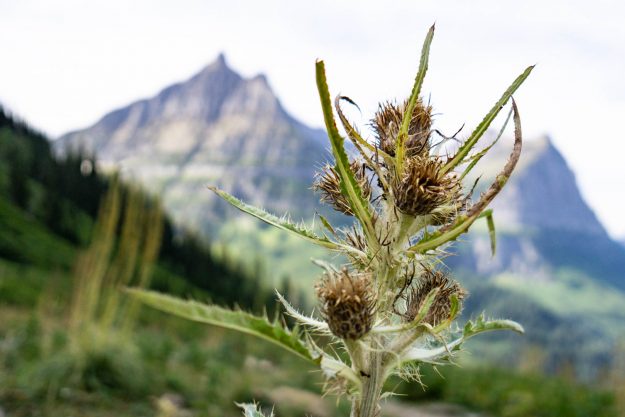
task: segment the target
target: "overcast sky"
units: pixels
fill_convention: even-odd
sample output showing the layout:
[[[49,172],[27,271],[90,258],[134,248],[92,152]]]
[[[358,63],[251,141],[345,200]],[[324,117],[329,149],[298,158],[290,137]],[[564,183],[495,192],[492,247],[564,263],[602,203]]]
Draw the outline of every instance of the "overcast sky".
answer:
[[[624,201],[625,165],[621,152],[625,152],[625,23],[625,3],[614,0],[539,0],[373,1],[171,0],[97,0],[0,0],[0,101],[39,128],[53,136],[90,125],[107,112],[142,97],[151,96],[170,83],[187,78],[225,51],[229,64],[246,77],[264,72],[289,113],[313,127],[323,125],[314,82],[314,60],[324,58],[332,93],[348,94],[361,105],[364,124],[382,99],[404,98],[410,91],[424,34],[434,21],[437,27],[425,89],[438,113],[437,125],[451,132],[465,121],[471,129],[512,81],[529,64],[539,65],[517,95],[526,136],[550,135],[575,172],[582,192],[613,236],[625,237]]]

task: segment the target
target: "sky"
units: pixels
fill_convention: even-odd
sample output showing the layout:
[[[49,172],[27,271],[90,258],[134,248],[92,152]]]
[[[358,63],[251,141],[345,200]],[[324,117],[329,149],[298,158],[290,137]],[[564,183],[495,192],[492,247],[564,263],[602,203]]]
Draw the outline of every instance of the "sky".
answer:
[[[616,1],[542,0],[413,0],[375,1],[201,0],[91,0],[0,0],[0,102],[52,137],[90,125],[110,110],[152,95],[169,84],[186,79],[225,52],[229,65],[247,78],[263,72],[288,112],[310,126],[321,127],[323,123],[314,80],[314,63],[317,58],[325,59],[331,94],[344,93],[358,102],[362,113],[352,113],[360,124],[365,125],[381,100],[405,98],[409,94],[419,60],[419,52],[427,29],[435,21],[436,31],[424,90],[437,112],[437,127],[450,133],[465,122],[470,132],[513,80],[528,65],[537,64],[533,73],[515,96],[519,106],[526,138],[549,135],[574,171],[583,195],[613,237],[625,238],[625,218],[623,214],[625,179],[625,134],[621,125],[625,117],[625,2]]]

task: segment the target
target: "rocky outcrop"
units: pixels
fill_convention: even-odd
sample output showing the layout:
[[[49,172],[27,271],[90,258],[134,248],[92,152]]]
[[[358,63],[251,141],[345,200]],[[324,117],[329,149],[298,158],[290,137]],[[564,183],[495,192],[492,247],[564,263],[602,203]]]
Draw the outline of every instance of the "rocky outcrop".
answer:
[[[315,165],[328,158],[324,131],[309,128],[287,114],[262,74],[247,80],[228,67],[224,57],[220,55],[216,61],[188,80],[166,88],[152,98],[138,101],[108,114],[91,127],[64,135],[54,144],[58,150],[81,149],[95,152],[102,165],[119,168],[125,175],[139,181],[161,196],[170,212],[187,225],[209,232],[237,211],[230,210],[206,189],[206,185],[215,185],[247,201],[280,214],[288,212],[297,220],[314,212],[317,199],[310,191]]]

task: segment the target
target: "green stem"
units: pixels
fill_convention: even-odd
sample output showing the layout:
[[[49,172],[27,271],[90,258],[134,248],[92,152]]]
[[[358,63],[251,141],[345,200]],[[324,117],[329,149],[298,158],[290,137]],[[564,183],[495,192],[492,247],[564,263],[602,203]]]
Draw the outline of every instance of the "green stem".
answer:
[[[361,396],[357,401],[352,401],[352,408],[351,417],[374,417],[379,415],[379,403],[385,376],[385,371],[383,365],[383,353],[379,352],[372,352],[369,355],[368,368],[361,373],[362,387]]]

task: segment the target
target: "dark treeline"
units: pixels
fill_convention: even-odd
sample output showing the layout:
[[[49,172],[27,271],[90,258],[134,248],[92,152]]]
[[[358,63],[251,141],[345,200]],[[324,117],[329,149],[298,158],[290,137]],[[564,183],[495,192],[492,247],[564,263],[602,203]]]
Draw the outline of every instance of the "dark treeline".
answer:
[[[0,198],[19,208],[28,217],[43,225],[55,235],[80,248],[89,244],[92,228],[102,201],[111,184],[111,177],[98,171],[94,155],[78,152],[60,156],[54,155],[49,141],[45,135],[12,115],[0,106]],[[275,297],[272,292],[261,285],[261,272],[250,271],[227,259],[216,259],[206,241],[190,233],[177,228],[169,218],[165,217],[158,263],[162,272],[154,274],[153,287],[159,290],[180,293],[194,293],[193,288],[198,288],[207,292],[214,302],[230,305],[237,304],[245,308],[257,310],[267,305],[273,306]],[[0,256],[15,262],[22,262],[19,253],[11,253],[0,245]],[[122,195],[130,192],[131,186],[122,184]],[[182,277],[188,284],[181,285],[180,280],[170,279],[176,275]]]

